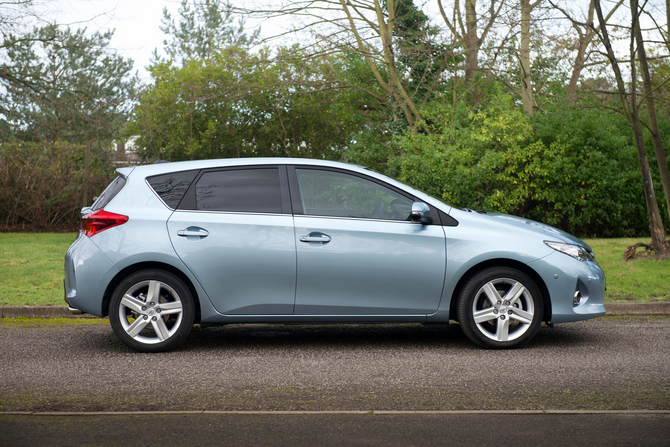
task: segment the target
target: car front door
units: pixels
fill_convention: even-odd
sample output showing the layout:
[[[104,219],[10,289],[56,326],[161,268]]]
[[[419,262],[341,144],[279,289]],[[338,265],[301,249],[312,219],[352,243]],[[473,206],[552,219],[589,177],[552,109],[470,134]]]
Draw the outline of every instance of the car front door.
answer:
[[[291,215],[285,166],[258,166],[260,167],[210,170],[201,173],[168,222],[168,231],[177,254],[196,277],[220,313],[234,315],[289,315],[293,313],[295,293],[296,262],[293,219]]]
[[[332,169],[296,166],[288,168],[294,216],[297,257],[297,278],[295,308],[295,315],[417,315],[434,313],[438,307],[444,283],[446,261],[445,234],[441,225],[425,225],[413,222],[409,218],[414,199],[408,194],[366,176]]]

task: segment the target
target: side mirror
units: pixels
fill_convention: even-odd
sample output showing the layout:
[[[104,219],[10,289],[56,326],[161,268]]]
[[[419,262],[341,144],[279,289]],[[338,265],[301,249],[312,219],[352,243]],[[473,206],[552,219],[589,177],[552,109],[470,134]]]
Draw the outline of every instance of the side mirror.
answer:
[[[432,223],[432,218],[427,214],[431,211],[428,205],[422,202],[413,202],[411,210],[411,214],[410,216],[412,221],[422,224],[428,224]]]

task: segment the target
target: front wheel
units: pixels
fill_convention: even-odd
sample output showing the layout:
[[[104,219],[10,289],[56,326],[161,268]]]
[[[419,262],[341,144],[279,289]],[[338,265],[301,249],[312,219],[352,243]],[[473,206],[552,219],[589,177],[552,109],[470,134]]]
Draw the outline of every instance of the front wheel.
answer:
[[[500,349],[518,347],[533,338],[538,330],[543,316],[543,301],[538,287],[529,276],[518,270],[506,267],[493,267],[481,271],[468,280],[461,293],[458,305],[459,322],[464,333],[474,342],[484,347]]]
[[[109,315],[112,329],[121,341],[135,350],[142,352],[159,352],[171,349],[186,338],[194,322],[194,302],[191,292],[181,279],[170,273],[160,270],[143,270],[130,275],[117,286],[111,299]]]

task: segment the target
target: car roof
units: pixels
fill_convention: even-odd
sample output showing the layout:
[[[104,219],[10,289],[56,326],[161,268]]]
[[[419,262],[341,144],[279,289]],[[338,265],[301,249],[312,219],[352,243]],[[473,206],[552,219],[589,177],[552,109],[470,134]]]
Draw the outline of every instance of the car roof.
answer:
[[[298,158],[260,158],[240,158],[218,159],[198,160],[174,162],[164,162],[138,166],[118,168],[117,171],[123,176],[129,175],[132,171],[137,170],[143,176],[148,176],[179,171],[223,167],[266,165],[270,164],[275,165],[287,165],[291,164],[341,168],[354,171],[370,173],[374,172],[362,166],[341,162],[322,160]]]

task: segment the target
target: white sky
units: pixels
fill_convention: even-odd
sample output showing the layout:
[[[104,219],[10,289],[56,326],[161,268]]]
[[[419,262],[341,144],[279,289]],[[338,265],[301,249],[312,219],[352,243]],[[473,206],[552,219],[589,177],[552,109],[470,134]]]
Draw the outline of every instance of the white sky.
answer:
[[[88,31],[106,31],[110,29],[115,29],[115,33],[111,43],[112,47],[118,50],[120,54],[135,61],[134,69],[138,71],[143,78],[149,78],[144,68],[150,64],[151,55],[155,48],[162,49],[162,43],[165,36],[159,28],[163,14],[163,8],[167,7],[174,17],[178,16],[179,0],[54,0],[49,5],[49,16],[43,17],[52,22],[69,25],[73,28],[79,28],[86,27]]]
[[[134,68],[145,81],[149,78],[145,69],[150,63],[152,53],[155,49],[162,50],[162,43],[165,36],[160,29],[163,8],[167,7],[174,18],[178,18],[178,11],[181,0],[42,0],[35,3],[41,3],[45,12],[41,14],[43,19],[51,23],[68,24],[73,28],[86,27],[90,32],[116,29],[111,45],[122,55],[131,58],[135,61]],[[259,23],[264,35],[279,34],[278,30],[286,26],[291,19],[285,18],[285,20]],[[430,17],[438,15],[433,0],[415,0]],[[236,3],[241,4],[253,2],[259,0],[232,0]],[[252,32],[251,22],[247,22],[247,31]],[[653,4],[664,3],[660,0],[651,0]],[[585,0],[573,0],[578,4],[587,2]],[[444,25],[438,17],[437,23]],[[445,4],[452,3],[448,0]]]

